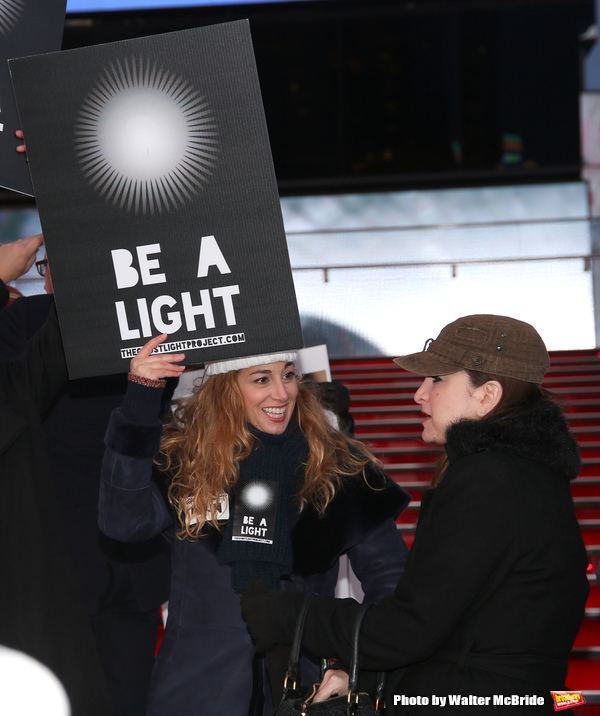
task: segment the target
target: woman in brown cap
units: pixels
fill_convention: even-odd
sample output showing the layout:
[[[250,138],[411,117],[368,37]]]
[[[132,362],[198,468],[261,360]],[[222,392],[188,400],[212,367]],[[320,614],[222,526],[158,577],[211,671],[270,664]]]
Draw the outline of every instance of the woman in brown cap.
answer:
[[[465,316],[445,327],[436,340],[429,340],[422,352],[394,359],[399,366],[426,377],[414,396],[423,413],[423,440],[445,445],[446,453],[436,472],[434,487],[423,494],[416,536],[396,592],[368,610],[361,632],[361,667],[370,671],[387,670],[386,702],[391,714],[452,713],[487,714],[491,712],[554,713],[552,691],[565,690],[568,657],[582,621],[588,590],[586,553],[573,507],[569,481],[577,476],[580,465],[579,450],[556,403],[540,384],[550,362],[544,343],[533,327],[516,319],[491,315]],[[243,614],[261,651],[290,640],[301,599],[253,583],[242,599]],[[317,655],[335,656],[348,665],[350,650],[350,628],[359,607],[354,601],[315,596],[309,609],[302,643]],[[339,671],[322,683],[320,699],[341,690]]]

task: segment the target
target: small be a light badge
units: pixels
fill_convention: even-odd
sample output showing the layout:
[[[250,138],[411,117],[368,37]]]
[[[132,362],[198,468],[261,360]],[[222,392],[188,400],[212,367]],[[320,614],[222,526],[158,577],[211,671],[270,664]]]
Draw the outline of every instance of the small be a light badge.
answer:
[[[559,711],[581,705],[586,703],[581,691],[551,691],[551,694],[554,700],[554,710]]]

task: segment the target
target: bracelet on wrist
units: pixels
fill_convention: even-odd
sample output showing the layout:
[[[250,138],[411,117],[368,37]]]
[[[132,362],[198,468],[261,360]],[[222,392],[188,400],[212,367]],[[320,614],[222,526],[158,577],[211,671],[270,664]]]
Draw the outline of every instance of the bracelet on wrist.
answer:
[[[166,379],[156,379],[146,378],[129,372],[127,377],[129,381],[133,382],[146,387],[162,388],[166,387]]]

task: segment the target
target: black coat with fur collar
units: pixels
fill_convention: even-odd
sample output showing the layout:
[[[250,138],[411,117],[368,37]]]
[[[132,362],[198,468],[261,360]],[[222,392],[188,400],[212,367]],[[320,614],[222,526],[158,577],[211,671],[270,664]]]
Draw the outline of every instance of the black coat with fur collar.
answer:
[[[572,502],[569,480],[575,477],[580,464],[577,446],[557,405],[541,402],[519,419],[462,421],[449,428],[447,450],[450,465],[440,485],[423,495],[417,530],[404,572],[393,594],[368,610],[361,631],[361,667],[373,671],[388,670],[387,707],[391,714],[439,714],[442,701],[434,702],[433,696],[446,698],[444,713],[485,714],[510,711],[494,698],[535,695],[535,701],[518,705],[518,713],[554,713],[551,690],[565,690],[568,657],[582,621],[589,589],[586,573],[587,556]],[[349,601],[315,596],[307,616],[303,644],[318,656],[337,656],[347,664],[350,653],[350,628],[359,606]],[[300,600],[299,596],[272,592],[244,600],[243,609],[251,632],[267,648],[269,643],[286,643],[291,637]],[[468,698],[450,709],[448,696]]]
[[[564,417],[554,401],[546,401],[538,404],[533,411],[525,413],[519,417],[503,420],[491,418],[478,421],[461,421],[448,428],[446,449],[452,460],[484,450],[492,450],[527,459],[546,467],[552,472],[569,480],[576,478],[581,466],[581,462],[577,442],[568,429]]]

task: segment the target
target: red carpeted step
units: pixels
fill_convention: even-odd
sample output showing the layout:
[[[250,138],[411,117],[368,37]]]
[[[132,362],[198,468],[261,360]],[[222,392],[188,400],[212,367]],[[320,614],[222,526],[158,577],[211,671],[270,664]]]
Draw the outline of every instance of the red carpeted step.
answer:
[[[600,609],[596,608],[586,607],[586,615],[582,627],[575,642],[575,648],[590,647],[594,647],[600,644]],[[598,666],[600,669],[600,662]]]
[[[595,497],[600,495],[600,477],[595,476],[587,477],[580,476],[571,483],[571,490],[574,497]]]
[[[580,519],[579,521],[584,541],[586,545],[597,544],[600,542],[600,519]]]

